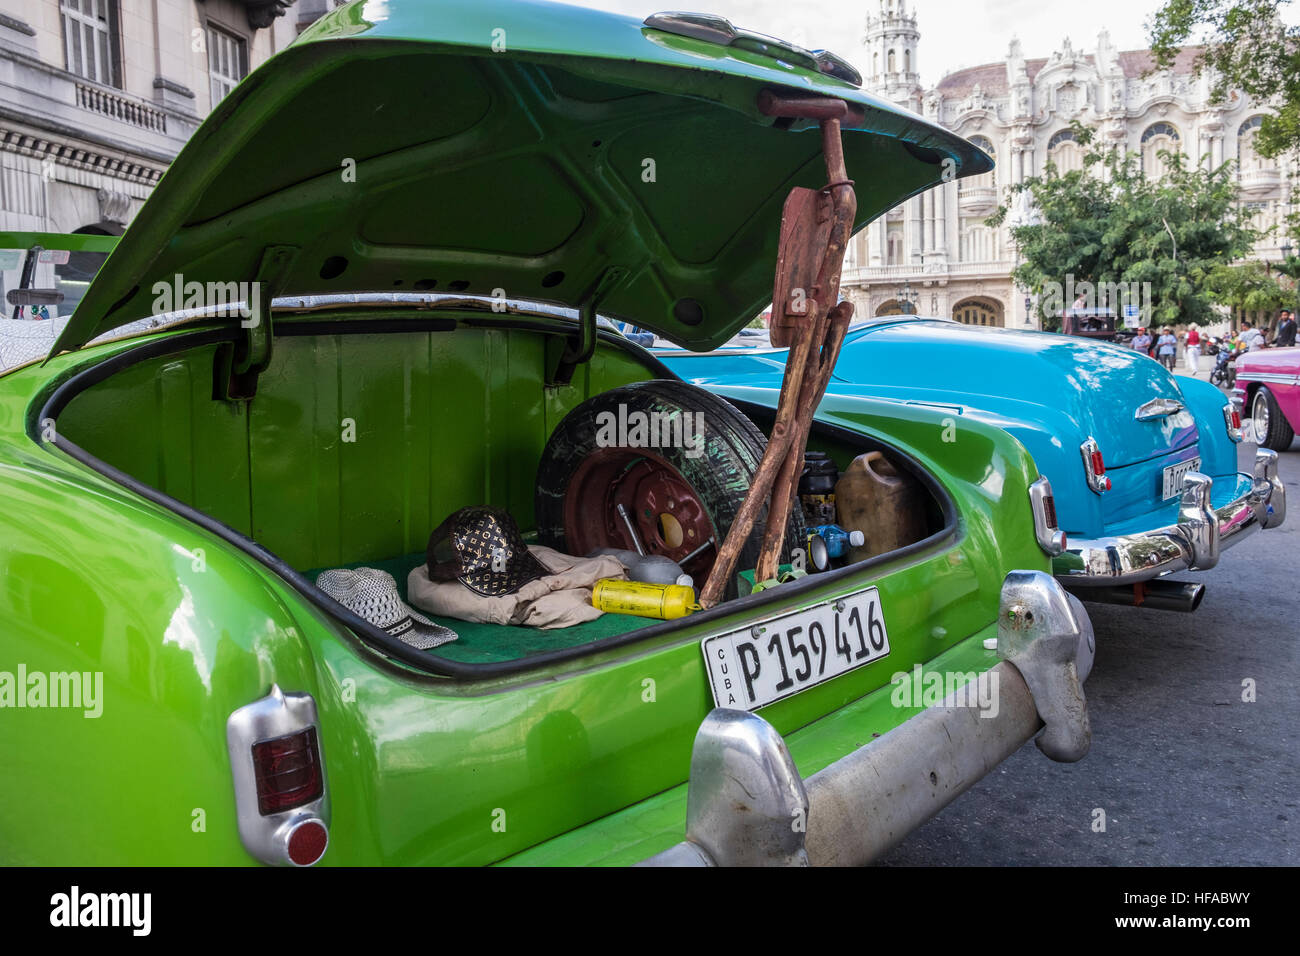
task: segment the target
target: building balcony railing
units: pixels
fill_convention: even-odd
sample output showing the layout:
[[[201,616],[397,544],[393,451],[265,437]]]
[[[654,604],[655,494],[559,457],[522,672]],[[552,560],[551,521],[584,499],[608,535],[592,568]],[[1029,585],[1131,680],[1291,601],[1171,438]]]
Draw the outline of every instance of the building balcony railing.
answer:
[[[91,83],[78,81],[76,85],[76,105],[82,108],[139,128],[167,134],[167,118],[166,113],[141,101],[120,93]]]
[[[1271,168],[1251,169],[1241,171],[1239,178],[1239,184],[1242,193],[1250,196],[1254,196],[1272,193],[1280,187],[1282,183],[1281,171],[1276,167]]]
[[[100,157],[117,157],[134,170],[128,175],[144,182],[154,182],[196,129],[200,119],[194,112],[91,81],[10,45],[0,47],[0,78],[3,82],[4,117],[0,117],[0,127],[33,140],[28,148],[66,165],[90,164],[87,168],[102,166]]]
[[[998,189],[994,186],[968,186],[962,185],[959,190],[958,201],[960,211],[966,215],[973,215],[988,214],[994,211],[998,204]]]
[[[1015,264],[1008,259],[997,259],[988,261],[950,263],[941,268],[926,268],[919,264],[912,264],[877,266],[857,266],[844,269],[842,284],[866,284],[890,280],[912,279],[918,281],[928,281],[949,276],[970,276],[985,275],[995,277],[1009,276]]]

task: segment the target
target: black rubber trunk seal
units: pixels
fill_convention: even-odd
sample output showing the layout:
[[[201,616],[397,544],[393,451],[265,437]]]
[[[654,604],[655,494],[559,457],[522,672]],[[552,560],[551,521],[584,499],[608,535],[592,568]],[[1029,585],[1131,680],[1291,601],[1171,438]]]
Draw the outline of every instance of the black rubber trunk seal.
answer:
[[[308,602],[330,618],[350,629],[366,646],[393,661],[433,676],[470,682],[511,676],[648,641],[690,625],[716,620],[861,573],[883,563],[915,555],[957,535],[954,506],[946,491],[918,464],[892,447],[887,448],[919,476],[939,503],[945,524],[940,531],[901,549],[849,566],[809,576],[775,590],[738,598],[680,620],[665,621],[593,642],[507,661],[473,664],[454,661],[408,646],[337,603],[294,568],[248,536],[102,461],[55,431],[53,443],[42,440],[40,422],[55,420],[76,395],[122,370],[146,360],[238,338],[238,329],[222,327],[181,333],[115,354],[63,379],[46,398],[37,416],[28,418],[28,436],[38,445],[50,444],[92,470],[225,541],[283,579]],[[340,320],[322,323],[285,321],[277,325],[276,335],[293,334],[293,328],[315,329],[300,334],[361,334],[377,330],[373,320]],[[625,350],[663,378],[679,378],[643,348],[603,329],[600,337]],[[858,443],[876,441],[846,428],[815,421],[813,430]],[[519,327],[563,335],[563,331],[540,322],[491,322],[492,328]],[[733,401],[736,405],[771,411],[764,406]],[[397,331],[419,331],[410,324],[403,324]]]

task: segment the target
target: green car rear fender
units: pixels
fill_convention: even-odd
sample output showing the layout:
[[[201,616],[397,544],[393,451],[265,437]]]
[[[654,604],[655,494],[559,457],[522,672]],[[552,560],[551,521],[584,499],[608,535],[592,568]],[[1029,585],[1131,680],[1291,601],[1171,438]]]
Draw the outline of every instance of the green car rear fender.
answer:
[[[701,637],[872,586],[879,587],[893,649],[888,657],[763,709],[762,713],[783,735],[818,726],[815,763],[851,750],[907,718],[907,710],[881,704],[893,674],[926,662],[978,671],[996,662],[978,643],[994,622],[1001,578],[1012,568],[1047,570],[1048,560],[1035,543],[1026,487],[1037,475],[1025,450],[1003,431],[935,409],[881,401],[826,399],[820,420],[889,442],[924,466],[952,499],[957,528],[918,552],[773,593],[765,603],[708,620],[691,620],[647,640],[519,674],[470,681],[431,677],[387,661],[314,607],[282,578],[214,535],[24,434],[42,394],[70,370],[130,346],[115,343],[0,378],[0,481],[10,505],[0,517],[0,556],[7,573],[0,614],[7,623],[2,671],[102,673],[98,716],[77,709],[17,708],[6,715],[0,755],[14,771],[0,791],[6,863],[251,863],[238,838],[225,723],[231,711],[265,695],[272,683],[317,700],[332,805],[331,846],[323,862],[340,864],[491,863],[548,844],[547,862],[580,863],[661,850],[681,835],[660,827],[650,839],[619,812],[679,786],[686,779],[694,731],[712,706],[699,648]],[[763,402],[759,394],[735,394],[738,400]],[[626,834],[609,822],[628,820]]]

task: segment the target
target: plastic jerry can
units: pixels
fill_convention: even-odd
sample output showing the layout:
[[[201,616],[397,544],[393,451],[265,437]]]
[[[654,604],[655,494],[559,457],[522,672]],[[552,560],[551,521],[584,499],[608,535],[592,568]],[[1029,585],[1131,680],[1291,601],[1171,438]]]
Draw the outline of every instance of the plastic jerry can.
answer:
[[[844,529],[861,531],[866,539],[863,545],[849,547],[849,561],[854,562],[892,551],[922,539],[927,535],[924,491],[914,479],[899,472],[880,451],[872,451],[854,458],[835,486],[835,499],[839,525]]]

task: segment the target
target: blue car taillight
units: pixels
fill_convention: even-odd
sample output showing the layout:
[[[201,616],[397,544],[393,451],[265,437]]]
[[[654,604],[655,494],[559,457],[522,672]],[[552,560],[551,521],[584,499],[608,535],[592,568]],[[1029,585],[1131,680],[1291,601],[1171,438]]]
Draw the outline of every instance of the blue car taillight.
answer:
[[[1095,493],[1101,494],[1111,488],[1111,481],[1105,474],[1105,466],[1102,453],[1096,441],[1090,437],[1080,446],[1088,487]]]
[[[1223,413],[1229,438],[1234,442],[1239,443],[1243,440],[1243,431],[1241,421],[1240,413],[1233,403],[1229,403],[1223,407]]]

